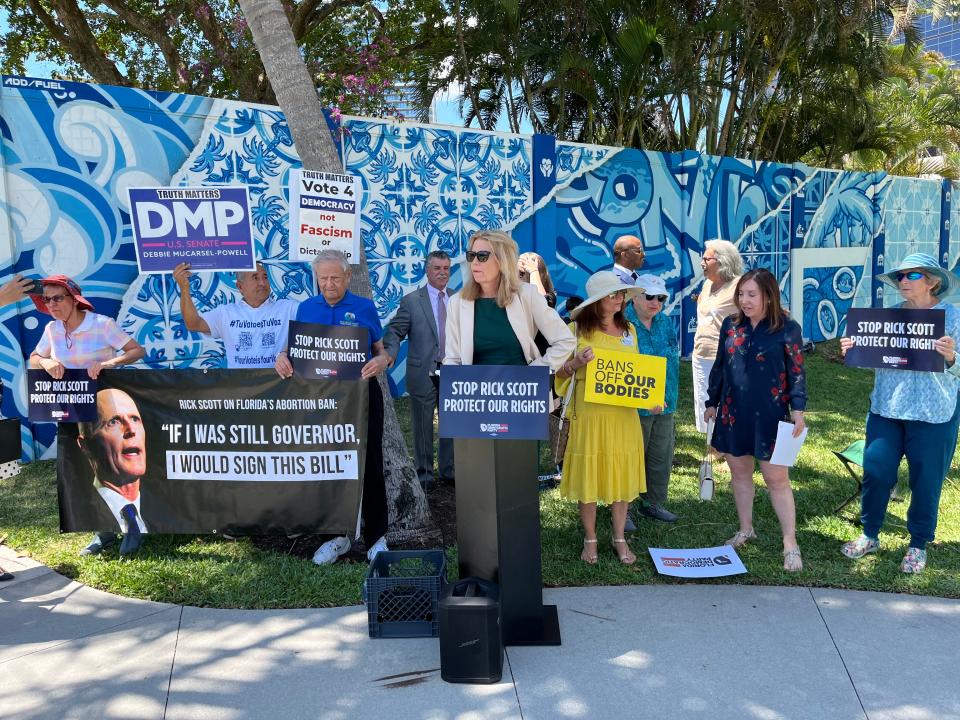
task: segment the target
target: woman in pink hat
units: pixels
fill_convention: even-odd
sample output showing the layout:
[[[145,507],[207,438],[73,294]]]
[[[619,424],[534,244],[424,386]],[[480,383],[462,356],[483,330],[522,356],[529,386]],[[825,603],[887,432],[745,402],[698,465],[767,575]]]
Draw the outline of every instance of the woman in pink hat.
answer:
[[[65,369],[86,369],[89,376],[96,380],[101,370],[119,367],[135,362],[145,355],[144,348],[124,332],[112,318],[93,312],[93,305],[83,297],[77,283],[65,275],[54,275],[41,280],[41,293],[30,296],[39,311],[54,317],[45,327],[41,338],[29,359],[29,367],[44,370],[55,379],[62,379]],[[97,533],[89,545],[81,551],[80,555],[94,555],[117,540],[116,532]]]
[[[119,328],[113,319],[93,312],[93,305],[83,297],[77,283],[65,275],[54,275],[41,280],[42,294],[30,296],[39,311],[55,318],[46,325],[42,336],[29,360],[30,368],[46,370],[54,379],[61,379],[66,368],[86,369],[91,378],[96,379],[101,369],[114,368],[133,363],[145,356],[143,347]]]

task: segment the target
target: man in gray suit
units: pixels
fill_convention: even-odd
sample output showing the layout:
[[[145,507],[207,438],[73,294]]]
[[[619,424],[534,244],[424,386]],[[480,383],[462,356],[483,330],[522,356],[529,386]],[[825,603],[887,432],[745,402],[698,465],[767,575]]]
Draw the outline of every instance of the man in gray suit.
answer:
[[[419,481],[426,490],[433,484],[433,422],[438,400],[437,387],[431,375],[443,361],[447,304],[451,294],[447,287],[450,275],[451,260],[444,251],[433,251],[426,257],[426,270],[427,284],[402,299],[399,308],[385,330],[383,342],[392,364],[396,360],[401,342],[408,336],[409,342],[406,364],[406,384],[410,396],[414,445],[414,458]],[[454,480],[453,443],[451,439],[440,439],[439,444],[439,478],[446,483]]]

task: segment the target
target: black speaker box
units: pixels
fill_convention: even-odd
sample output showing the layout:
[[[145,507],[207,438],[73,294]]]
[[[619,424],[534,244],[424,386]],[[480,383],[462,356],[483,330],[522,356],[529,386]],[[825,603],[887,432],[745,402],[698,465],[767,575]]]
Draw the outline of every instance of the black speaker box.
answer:
[[[467,578],[449,586],[439,602],[439,632],[441,671],[442,680],[452,683],[495,683],[501,681],[504,651],[501,632],[499,590],[497,584],[477,578]]]

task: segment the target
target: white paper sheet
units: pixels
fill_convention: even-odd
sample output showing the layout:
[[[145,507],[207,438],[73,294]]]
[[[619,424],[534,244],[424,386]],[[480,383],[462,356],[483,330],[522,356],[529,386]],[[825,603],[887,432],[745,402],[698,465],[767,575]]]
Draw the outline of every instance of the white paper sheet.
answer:
[[[794,424],[780,421],[778,425],[778,431],[773,453],[769,461],[771,464],[791,467],[795,465],[798,454],[807,436],[808,429],[806,426],[798,438],[793,438]]]
[[[717,577],[747,573],[746,569],[733,547],[724,545],[719,547],[692,549],[679,549],[647,548],[658,572],[663,575],[685,578],[694,578]]]

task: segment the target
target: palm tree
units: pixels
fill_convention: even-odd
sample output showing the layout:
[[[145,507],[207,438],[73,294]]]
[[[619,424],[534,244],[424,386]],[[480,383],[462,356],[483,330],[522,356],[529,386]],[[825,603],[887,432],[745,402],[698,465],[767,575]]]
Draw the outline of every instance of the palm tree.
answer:
[[[288,124],[298,153],[305,169],[342,172],[342,164],[320,109],[316,89],[294,39],[290,24],[280,0],[239,0],[267,74]],[[427,504],[413,469],[385,378],[381,376],[380,381],[385,401],[385,423],[383,441],[384,470],[391,513],[391,539],[399,540],[424,533],[431,523]],[[353,273],[350,291],[368,298],[373,297],[364,250],[361,246],[359,272]]]

